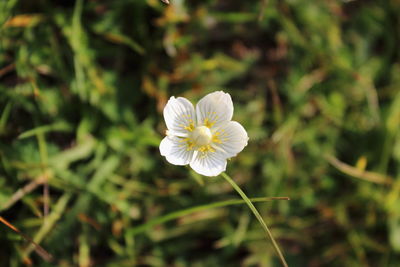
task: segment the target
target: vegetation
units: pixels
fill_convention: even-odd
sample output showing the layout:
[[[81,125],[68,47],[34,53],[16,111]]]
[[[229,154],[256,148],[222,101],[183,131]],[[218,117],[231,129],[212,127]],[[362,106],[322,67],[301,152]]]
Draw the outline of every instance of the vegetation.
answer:
[[[168,164],[157,149],[165,131],[162,110],[169,96],[183,96],[195,102],[209,92],[223,90],[231,94],[235,107],[234,119],[244,125],[250,136],[249,145],[239,155],[228,162],[227,172],[255,203],[282,250],[290,266],[400,266],[400,258],[400,2],[395,0],[355,1],[261,0],[257,1],[171,0],[169,5],[159,0],[84,1],[8,0],[0,3],[0,216],[44,248],[55,260],[51,263],[30,243],[4,223],[0,224],[0,266],[7,266],[132,266],[280,266],[279,259],[257,220],[229,184],[221,177],[203,177],[186,168]],[[290,197],[290,201],[269,199],[264,197]]]

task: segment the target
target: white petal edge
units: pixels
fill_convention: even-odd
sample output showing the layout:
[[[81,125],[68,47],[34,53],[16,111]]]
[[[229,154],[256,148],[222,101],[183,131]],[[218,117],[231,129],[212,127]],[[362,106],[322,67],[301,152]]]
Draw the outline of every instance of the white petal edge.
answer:
[[[204,125],[206,118],[212,124],[211,128],[214,127],[218,127],[218,125],[231,120],[233,115],[233,103],[231,97],[228,93],[224,93],[223,91],[216,91],[205,96],[198,102],[196,106],[196,110],[197,124],[200,125]]]
[[[245,146],[247,146],[249,138],[247,133],[243,126],[239,123],[235,121],[231,121],[221,126],[215,131],[219,133],[218,138],[222,143],[220,144],[216,143],[212,145],[217,151],[222,153],[227,157],[225,158],[230,158],[235,156],[244,149]]]
[[[196,151],[193,156],[193,158],[191,162],[190,163],[190,167],[196,172],[202,175],[207,176],[217,176],[221,173],[226,170],[227,162],[226,158],[223,158],[221,153],[210,152],[209,151],[205,157],[203,157],[201,152]]]
[[[193,105],[190,101],[185,98],[181,97],[175,98],[176,97],[171,97],[164,108],[163,113],[165,122],[169,131],[173,133],[178,136],[187,136],[188,132],[184,127],[196,122],[195,110]]]
[[[161,155],[165,157],[168,162],[174,165],[180,165],[180,166],[189,164],[191,161],[193,157],[193,151],[187,151],[187,150],[186,146],[182,146],[181,138],[174,136],[166,136],[161,142],[159,147]]]

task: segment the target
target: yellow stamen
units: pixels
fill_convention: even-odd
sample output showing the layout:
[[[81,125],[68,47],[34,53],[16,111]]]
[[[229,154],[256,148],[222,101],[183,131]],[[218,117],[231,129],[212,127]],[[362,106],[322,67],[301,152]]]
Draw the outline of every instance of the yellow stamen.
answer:
[[[205,118],[203,123],[204,125],[205,126],[209,128],[210,128],[215,124],[216,120],[210,121],[208,117],[206,118]]]
[[[187,149],[185,150],[189,151],[193,150],[195,145],[192,141],[188,140],[190,141],[187,141]]]
[[[216,152],[216,148],[213,147],[212,144],[221,144],[229,138],[226,138],[227,134],[225,132],[223,128],[219,130],[214,133],[213,134],[209,128],[216,122],[210,122],[207,117],[204,121],[204,126],[195,127],[193,121],[189,120],[189,126],[180,125],[185,129],[192,132],[187,138],[182,138],[178,141],[181,143],[179,147],[185,147],[188,152],[193,150],[197,151],[201,153],[201,157],[204,158],[208,156],[208,153]]]
[[[218,132],[215,132],[212,138],[212,142],[220,144],[223,142],[218,138],[220,137],[218,137],[221,133],[217,131]]]
[[[191,132],[194,130],[194,123],[191,123],[187,126],[183,126],[184,129]]]
[[[198,151],[203,153],[210,152],[215,152],[215,149],[213,148],[209,145],[205,145],[200,147],[199,147]]]

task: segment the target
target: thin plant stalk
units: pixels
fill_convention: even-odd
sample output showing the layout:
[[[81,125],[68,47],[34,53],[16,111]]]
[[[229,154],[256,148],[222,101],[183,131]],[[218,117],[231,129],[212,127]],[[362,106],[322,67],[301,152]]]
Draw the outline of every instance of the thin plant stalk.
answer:
[[[33,249],[37,252],[38,255],[48,262],[52,262],[54,257],[43,248],[29,237],[24,234],[17,228],[1,216],[0,217],[0,222],[7,226],[8,227],[21,236],[27,241],[31,244],[33,245]]]
[[[257,219],[267,234],[267,235],[272,242],[274,248],[279,257],[280,260],[283,266],[287,267],[288,265],[280,249],[271,232],[261,216],[251,201],[241,189],[234,181],[231,177],[224,172],[221,175],[237,192],[242,198],[246,203]]]

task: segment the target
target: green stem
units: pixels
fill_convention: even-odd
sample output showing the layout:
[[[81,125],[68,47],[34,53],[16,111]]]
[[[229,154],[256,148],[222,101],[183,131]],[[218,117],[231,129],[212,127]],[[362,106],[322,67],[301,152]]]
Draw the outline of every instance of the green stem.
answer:
[[[233,181],[231,177],[224,172],[221,175],[237,192],[239,194],[249,207],[267,234],[267,235],[271,240],[274,248],[279,257],[281,262],[283,266],[287,267],[288,266],[284,257],[280,249],[271,232],[261,216],[253,204],[250,200],[237,184]]]

